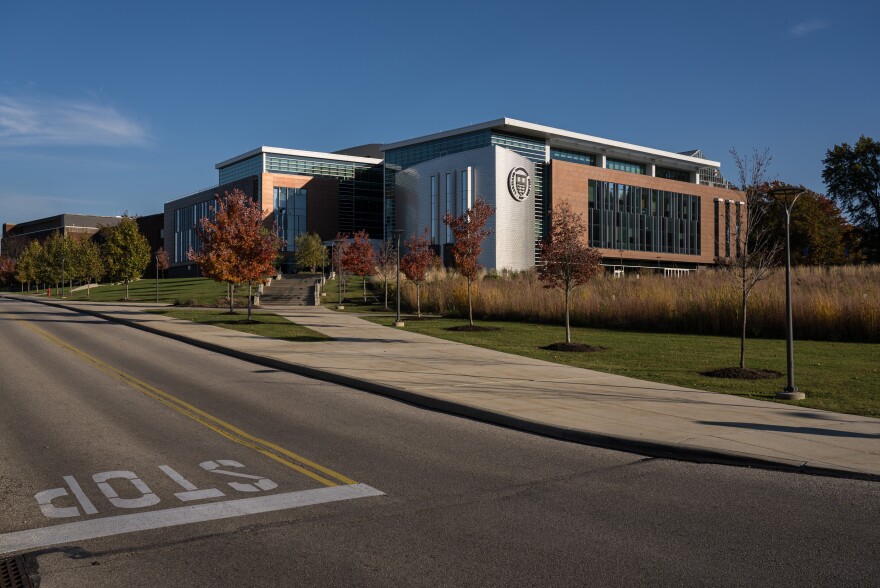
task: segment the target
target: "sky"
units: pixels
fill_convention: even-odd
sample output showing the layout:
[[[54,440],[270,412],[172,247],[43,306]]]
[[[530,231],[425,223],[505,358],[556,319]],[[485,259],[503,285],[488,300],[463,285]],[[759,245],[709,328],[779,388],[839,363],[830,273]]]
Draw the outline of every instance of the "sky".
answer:
[[[262,145],[327,152],[370,142],[388,143],[507,116],[544,125],[670,151],[699,148],[735,178],[730,150],[770,149],[772,177],[824,193],[821,164],[829,147],[867,135],[880,140],[880,0],[823,2],[812,1],[666,2],[473,2],[275,2],[163,2],[19,2],[0,0],[0,222],[22,222],[62,213],[110,215],[159,213],[166,201],[218,184],[214,164]]]

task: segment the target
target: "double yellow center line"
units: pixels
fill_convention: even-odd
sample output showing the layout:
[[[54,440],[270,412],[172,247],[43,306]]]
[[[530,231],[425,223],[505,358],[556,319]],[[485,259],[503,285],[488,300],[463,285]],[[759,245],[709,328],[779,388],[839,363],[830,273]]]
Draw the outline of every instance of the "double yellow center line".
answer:
[[[271,442],[254,436],[233,425],[96,358],[37,326],[5,312],[0,312],[15,320],[31,331],[43,337],[62,348],[70,351],[93,365],[102,372],[122,382],[147,396],[156,400],[234,442],[254,450],[277,462],[297,471],[326,486],[334,486],[354,484],[358,482]]]

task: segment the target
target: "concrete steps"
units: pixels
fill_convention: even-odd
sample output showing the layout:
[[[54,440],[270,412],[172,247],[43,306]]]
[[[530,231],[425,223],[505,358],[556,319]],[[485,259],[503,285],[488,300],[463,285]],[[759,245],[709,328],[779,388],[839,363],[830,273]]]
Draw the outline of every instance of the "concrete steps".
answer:
[[[281,279],[273,280],[269,286],[265,287],[260,298],[260,305],[264,307],[275,305],[314,306],[314,286],[319,277],[314,275],[284,274]]]

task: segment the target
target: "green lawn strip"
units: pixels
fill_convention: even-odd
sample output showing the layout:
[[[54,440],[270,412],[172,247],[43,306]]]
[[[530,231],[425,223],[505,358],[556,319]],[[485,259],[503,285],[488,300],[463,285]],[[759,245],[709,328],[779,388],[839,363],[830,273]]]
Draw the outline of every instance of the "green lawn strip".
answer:
[[[784,340],[749,339],[746,345],[746,367],[779,371],[782,377],[766,380],[736,380],[705,377],[698,373],[711,369],[739,365],[739,338],[573,328],[573,341],[606,347],[605,351],[590,353],[553,352],[539,348],[565,339],[562,326],[511,322],[478,322],[482,325],[500,327],[498,332],[447,332],[446,327],[467,324],[462,319],[415,319],[407,316],[405,329],[418,333],[518,355],[652,381],[764,400],[775,400],[774,395],[786,385],[786,346]],[[880,418],[880,344],[795,341],[795,383],[808,397],[796,405]],[[369,317],[371,321],[390,327],[393,319],[385,317]]]
[[[380,283],[376,284],[368,281],[367,286],[367,302],[364,301],[363,278],[352,276],[346,280],[347,290],[343,297],[343,312],[364,313],[383,313],[394,312],[396,308],[396,299],[393,294],[393,284],[389,283],[389,309],[384,309],[384,286]],[[327,295],[322,297],[321,304],[333,310],[337,310],[338,302],[338,283],[334,278],[326,282],[323,291]]]
[[[254,311],[252,315],[253,320],[259,321],[255,324],[239,324],[247,319],[246,311],[239,311],[231,315],[227,311],[216,309],[167,308],[147,311],[153,313],[203,324],[211,325],[270,338],[296,342],[310,342],[331,341],[332,338],[292,322],[279,315],[262,311]]]
[[[168,304],[180,303],[190,305],[213,306],[226,303],[226,285],[206,278],[159,279],[159,301]],[[119,285],[102,285],[92,288],[90,294],[84,289],[70,292],[65,288],[66,299],[99,302],[119,302],[125,299],[125,284]],[[156,302],[156,281],[151,279],[143,279],[129,284],[129,302]],[[247,306],[247,287],[236,287],[235,297],[237,305]],[[31,290],[30,295],[46,295],[46,290]],[[58,298],[59,291],[52,289],[53,298]]]

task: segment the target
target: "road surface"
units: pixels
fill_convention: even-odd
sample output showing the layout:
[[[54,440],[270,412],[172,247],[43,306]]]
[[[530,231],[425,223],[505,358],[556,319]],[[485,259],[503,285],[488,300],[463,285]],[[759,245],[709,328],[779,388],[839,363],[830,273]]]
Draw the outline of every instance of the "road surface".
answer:
[[[0,299],[0,558],[22,553],[41,586],[282,586],[307,585],[482,586],[493,585],[875,585],[880,577],[880,484],[647,458],[563,442],[433,412],[367,393],[258,366],[102,320],[36,304]]]

